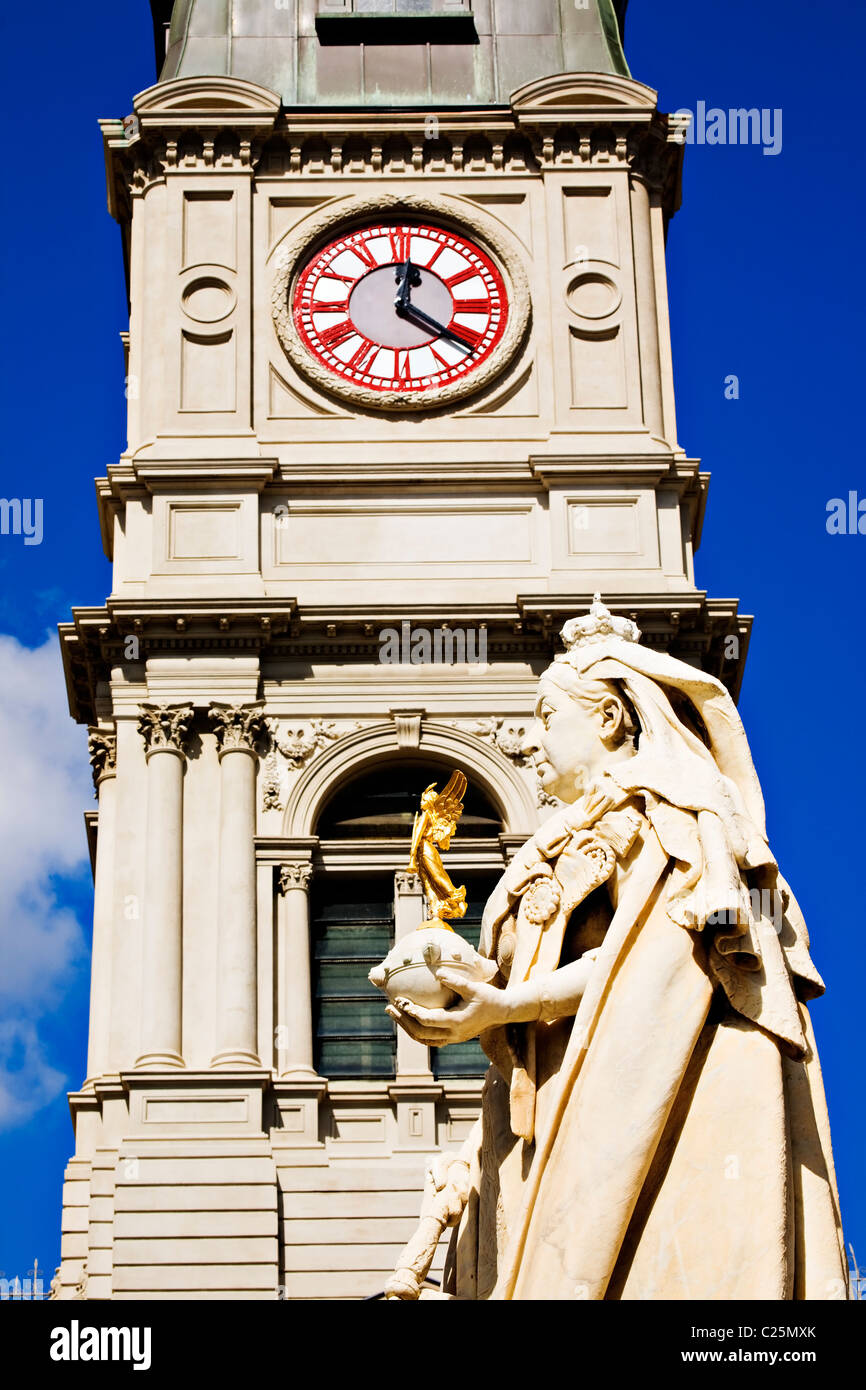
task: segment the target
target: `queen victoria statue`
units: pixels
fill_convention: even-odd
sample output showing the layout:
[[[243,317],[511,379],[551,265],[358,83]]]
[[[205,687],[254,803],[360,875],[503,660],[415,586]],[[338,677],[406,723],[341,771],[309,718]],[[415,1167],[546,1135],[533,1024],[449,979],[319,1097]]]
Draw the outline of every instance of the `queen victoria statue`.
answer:
[[[824,988],[811,959],[806,924],[767,842],[762,794],[740,718],[728,692],[717,679],[642,644],[635,624],[612,616],[597,599],[588,615],[563,628],[564,651],[541,677],[527,746],[545,790],[562,803],[512,860],[485,908],[480,951],[497,970],[489,982],[440,967],[436,977],[459,997],[450,1008],[432,1010],[395,997],[389,1011],[414,1038],[437,1047],[478,1037],[490,1061],[480,1119],[460,1155],[439,1156],[430,1165],[422,1223],[388,1286],[389,1298],[417,1298],[440,1230],[452,1227],[443,1291],[458,1299],[775,1299],[840,1299],[848,1292],[824,1091],[807,1006]]]

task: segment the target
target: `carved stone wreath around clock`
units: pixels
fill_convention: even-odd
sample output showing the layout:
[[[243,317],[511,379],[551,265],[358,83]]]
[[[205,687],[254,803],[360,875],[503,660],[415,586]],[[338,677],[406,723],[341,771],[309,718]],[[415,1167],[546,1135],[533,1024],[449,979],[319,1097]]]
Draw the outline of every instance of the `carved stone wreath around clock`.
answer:
[[[507,241],[495,221],[476,208],[447,195],[434,198],[423,195],[380,194],[374,197],[350,197],[307,219],[291,233],[278,250],[272,289],[272,312],[276,333],[286,354],[300,373],[323,391],[353,404],[380,411],[427,411],[440,408],[482,391],[505,372],[524,340],[530,320],[531,307],[528,279],[518,250]],[[294,297],[299,279],[312,258],[327,239],[345,231],[348,236],[367,222],[384,223],[402,217],[429,220],[477,242],[481,251],[495,263],[506,289],[508,314],[504,331],[483,361],[458,379],[420,390],[379,390],[345,379],[314,354],[297,329],[294,312]]]

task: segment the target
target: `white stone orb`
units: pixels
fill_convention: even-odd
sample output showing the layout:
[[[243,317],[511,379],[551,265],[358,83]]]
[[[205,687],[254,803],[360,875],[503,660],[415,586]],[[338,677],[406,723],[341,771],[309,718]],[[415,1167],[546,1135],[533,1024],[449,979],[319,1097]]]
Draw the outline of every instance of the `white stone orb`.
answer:
[[[448,1008],[459,997],[437,979],[435,972],[440,966],[462,972],[469,978],[489,979],[496,968],[495,964],[480,956],[468,942],[454,931],[434,922],[424,926],[397,942],[383,962],[369,973],[369,980],[384,992],[392,1002],[402,997],[424,1008]]]

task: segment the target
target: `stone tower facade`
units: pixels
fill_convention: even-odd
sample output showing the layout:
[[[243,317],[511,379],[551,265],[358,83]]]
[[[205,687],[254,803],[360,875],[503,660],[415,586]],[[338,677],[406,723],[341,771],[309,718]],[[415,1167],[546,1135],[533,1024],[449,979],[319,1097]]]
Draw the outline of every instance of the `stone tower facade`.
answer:
[[[650,641],[739,685],[750,621],[695,587],[693,568],[708,480],[677,443],[665,272],[665,229],[678,204],[684,130],[628,72],[619,36],[626,3],[562,0],[375,0],[153,0],[155,30],[166,54],[160,81],[135,98],[132,118],[103,121],[110,212],[121,226],[129,285],[128,448],[96,487],[113,588],[103,607],[78,609],[61,631],[72,716],[89,727],[99,810],[89,814],[95,881],[91,1015],[86,1079],[70,1099],[77,1137],[64,1188],[60,1298],[355,1298],[377,1292],[414,1225],[427,1156],[459,1145],[477,1115],[483,1065],[474,1045],[435,1053],[394,1030],[365,972],[423,918],[419,883],[406,872],[412,809],[426,784],[460,766],[471,784],[464,826],[448,862],[478,914],[492,882],[539,821],[539,792],[520,750],[538,671],[556,650],[558,629],[600,590],[610,609],[634,617]],[[507,326],[474,299],[443,331],[439,369],[394,347],[391,388],[378,386],[369,351],[359,367],[303,341],[302,279],[319,254],[375,227],[410,238],[367,264],[409,287],[417,228],[474,257],[507,306]]]

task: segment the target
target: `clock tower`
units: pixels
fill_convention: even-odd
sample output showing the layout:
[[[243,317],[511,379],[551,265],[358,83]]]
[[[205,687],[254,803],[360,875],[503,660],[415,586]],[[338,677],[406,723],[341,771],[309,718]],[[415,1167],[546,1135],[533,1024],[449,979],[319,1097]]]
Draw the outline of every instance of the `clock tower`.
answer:
[[[160,74],[124,120],[103,120],[110,211],[121,228],[131,304],[126,367],[128,447],[96,485],[105,547],[113,562],[112,592],[102,607],[78,609],[61,629],[72,716],[89,727],[98,809],[88,814],[95,879],[91,1015],[86,1075],[71,1100],[76,1137],[65,1185],[59,1298],[354,1298],[379,1291],[415,1224],[428,1156],[458,1147],[476,1119],[486,1062],[475,1043],[433,1050],[396,1031],[366,973],[424,918],[420,881],[407,869],[412,821],[422,790],[458,769],[467,777],[466,810],[448,862],[470,905],[460,931],[476,942],[482,906],[512,853],[534,831],[546,802],[521,751],[537,676],[556,648],[559,628],[601,592],[609,608],[638,622],[647,641],[738,685],[750,627],[733,601],[708,598],[693,578],[708,478],[677,443],[665,272],[665,229],[678,204],[685,129],[628,70],[622,46],[625,0],[153,0]]]

